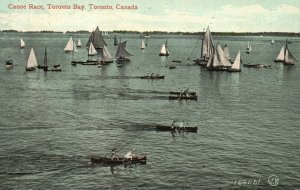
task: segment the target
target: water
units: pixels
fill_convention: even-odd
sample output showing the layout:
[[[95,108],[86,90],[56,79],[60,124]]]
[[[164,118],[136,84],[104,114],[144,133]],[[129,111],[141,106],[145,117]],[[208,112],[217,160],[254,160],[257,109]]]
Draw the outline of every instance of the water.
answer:
[[[293,66],[285,66],[273,62],[284,43],[286,37],[275,37],[275,44],[270,44],[272,37],[214,37],[214,41],[229,45],[232,60],[240,48],[243,63],[257,63],[273,66],[269,69],[259,69],[243,68],[242,73],[208,72],[187,60],[197,58],[198,54],[197,48],[192,52],[199,38],[190,36],[152,36],[145,51],[140,50],[140,40],[138,35],[122,35],[122,40],[128,40],[127,50],[134,55],[131,62],[123,67],[117,67],[115,63],[99,68],[95,66],[71,66],[72,55],[64,53],[63,49],[69,39],[69,35],[57,34],[1,34],[0,56],[3,65],[0,69],[1,90],[0,109],[1,120],[0,125],[0,189],[220,189],[300,189],[299,135],[300,111],[299,99],[300,89],[299,85],[300,69],[297,63]],[[113,168],[90,164],[90,155],[107,155],[113,146],[119,146],[122,154],[134,147],[140,154],[147,154],[147,164],[128,167],[121,166]],[[45,44],[47,44],[49,65],[60,64],[63,72],[53,73],[45,73],[41,70],[25,73],[25,63],[31,47],[35,49],[38,61],[42,63]],[[174,119],[185,120],[192,126],[198,126],[198,134],[181,134],[174,137],[169,133],[161,133],[154,130],[155,124],[170,124]],[[187,89],[198,92],[198,101],[168,101],[168,92]],[[300,38],[292,38],[290,49],[296,59],[300,60]],[[171,57],[158,57],[159,48],[167,37]],[[152,81],[137,78],[153,72],[165,75],[165,79]],[[267,181],[270,175],[276,175],[280,180],[278,187],[271,187]],[[4,61],[9,57],[13,58],[16,66],[9,70],[4,69]],[[105,38],[110,52],[113,56],[117,48],[113,46],[113,36]],[[86,49],[83,47],[74,55],[75,59],[86,59]],[[172,59],[180,59],[183,63],[177,63],[177,68],[172,70],[168,69]],[[18,48],[21,36],[27,45],[23,51]],[[245,50],[249,40],[252,47],[252,54],[246,55]],[[85,44],[89,35],[74,35]],[[252,180],[250,184],[241,184],[244,180]],[[253,185],[253,180],[259,180],[259,185]]]

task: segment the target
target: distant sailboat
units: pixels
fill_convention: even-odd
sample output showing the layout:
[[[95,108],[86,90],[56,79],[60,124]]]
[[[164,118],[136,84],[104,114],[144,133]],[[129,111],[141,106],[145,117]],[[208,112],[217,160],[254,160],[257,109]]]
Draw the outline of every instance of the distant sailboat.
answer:
[[[232,66],[228,59],[227,59],[225,54],[222,48],[219,43],[218,43],[216,48],[213,49],[213,53],[210,57],[208,61],[207,66],[206,65],[207,70],[214,71],[220,71],[227,70],[232,67]]]
[[[247,51],[245,52],[249,54],[252,50],[251,46],[248,40],[248,45],[246,50]]]
[[[64,50],[66,53],[69,52],[76,52],[77,50],[76,46],[73,40],[72,36],[71,36],[67,44],[64,49]]]
[[[141,49],[144,49],[145,47],[145,43],[143,39],[141,41]]]
[[[274,44],[275,42],[273,38],[271,41],[271,44]]]
[[[44,60],[44,64],[43,66],[44,72],[53,71],[61,71],[60,66],[60,64],[53,65],[53,68],[52,69],[48,69],[48,60],[47,51],[47,47],[45,47]]]
[[[228,46],[227,45],[226,43],[223,48],[224,53],[227,59],[231,62],[231,60]]]
[[[82,45],[80,38],[79,40],[78,38],[77,43],[77,47],[81,47]]]
[[[274,61],[275,62],[283,62],[284,61],[284,57],[285,47],[282,47],[277,57]]]
[[[90,43],[90,45],[88,51],[88,56],[93,56],[97,54],[97,52],[93,44],[94,43]]]
[[[162,44],[161,49],[159,55],[160,56],[169,56],[169,51],[167,47],[166,48],[165,44]]]
[[[294,65],[297,60],[295,59],[291,53],[288,48],[288,42],[286,42],[286,45],[284,53],[284,59],[283,64],[286,65]]]
[[[28,58],[26,67],[26,71],[34,71],[37,66],[38,66],[36,57],[34,51],[33,47],[32,49],[31,47],[30,53]]]
[[[239,50],[235,60],[233,64],[229,70],[227,71],[234,72],[241,72],[241,59],[240,52]]]
[[[114,45],[117,46],[118,45],[118,41],[116,35],[114,35]]]
[[[20,42],[20,47],[21,49],[25,48],[26,44],[25,46],[25,43],[21,37]]]
[[[115,58],[116,58],[118,62],[126,62],[130,61],[130,60],[129,56],[133,56],[126,50],[126,47],[127,41],[123,41],[125,42],[119,43],[116,53]]]
[[[208,26],[205,33],[203,33],[202,42],[200,53],[200,57],[198,59],[194,60],[194,62],[202,66],[206,66],[210,57],[212,56],[214,47],[211,33],[209,27],[210,26]]]

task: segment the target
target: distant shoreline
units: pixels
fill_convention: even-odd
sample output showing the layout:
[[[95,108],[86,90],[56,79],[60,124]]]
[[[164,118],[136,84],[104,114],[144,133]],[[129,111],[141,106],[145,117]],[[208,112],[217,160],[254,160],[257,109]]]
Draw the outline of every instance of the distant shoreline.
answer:
[[[219,36],[281,36],[296,37],[300,37],[300,33],[288,32],[212,32],[212,35]],[[113,31],[104,31],[110,34],[131,34],[150,35],[154,34],[153,35],[157,34],[162,35],[201,35],[204,33],[200,32],[176,32],[156,31],[146,31],[142,32],[138,31],[129,31],[119,30],[115,30]],[[90,31],[81,30],[79,31],[68,31],[64,32],[60,31],[27,31],[7,30],[2,30],[1,33],[64,33],[71,34],[69,33],[80,34],[90,34]]]

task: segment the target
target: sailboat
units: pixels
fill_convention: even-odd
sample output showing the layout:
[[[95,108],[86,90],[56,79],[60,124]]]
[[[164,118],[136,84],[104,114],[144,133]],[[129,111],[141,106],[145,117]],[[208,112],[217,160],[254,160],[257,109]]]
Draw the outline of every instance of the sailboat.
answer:
[[[246,53],[250,54],[248,53],[250,53],[252,49],[250,44],[248,40],[248,45],[246,50]]]
[[[295,59],[291,53],[288,48],[288,42],[286,42],[286,45],[284,53],[284,59],[283,64],[286,65],[294,65],[297,60]]]
[[[125,42],[119,43],[116,53],[115,58],[116,58],[118,62],[128,62],[130,61],[129,56],[133,56],[126,50],[126,47],[127,41],[123,41]]]
[[[219,43],[218,43],[216,48],[213,49],[213,53],[210,57],[207,63],[207,67],[206,65],[207,70],[212,71],[225,71],[232,67],[231,63],[230,63],[226,57],[224,52],[222,48]]]
[[[61,71],[60,66],[59,64],[53,65],[53,68],[52,69],[48,69],[48,62],[47,51],[47,47],[45,47],[44,58],[44,67],[43,65],[44,72],[51,71]]]
[[[283,62],[284,60],[284,56],[285,48],[283,45],[277,57],[274,61],[275,62]]]
[[[107,46],[103,46],[102,52],[100,60],[100,64],[105,64],[112,63],[113,61],[113,59],[111,55],[106,47]]]
[[[77,47],[81,47],[82,45],[80,38],[79,40],[78,38],[77,43]]]
[[[88,51],[88,56],[93,56],[97,54],[97,52],[93,44],[94,43],[90,43],[90,45]]]
[[[92,56],[98,55],[96,54],[98,53],[94,46],[92,42],[91,41],[88,51],[88,58],[86,62],[81,64],[84,65],[94,65],[98,64],[98,60],[96,59],[90,59],[91,55]]]
[[[92,42],[96,50],[101,49],[104,47],[102,46],[107,46],[106,42],[105,42],[101,31],[100,31],[98,26],[97,26],[95,31],[92,32],[86,45],[86,47],[89,47],[91,42]]]
[[[145,43],[143,39],[141,41],[141,49],[144,49],[145,47]]]
[[[241,61],[240,50],[239,50],[235,60],[233,64],[229,70],[227,71],[232,72],[241,72]]]
[[[26,44],[25,46],[25,43],[21,37],[20,42],[20,47],[21,49],[25,48]]]
[[[118,41],[116,35],[114,35],[114,45],[117,46],[118,45]]]
[[[230,54],[229,53],[229,49],[226,43],[223,48],[224,53],[226,57],[229,61],[230,63],[231,61]]]
[[[166,48],[165,44],[162,44],[161,49],[159,55],[160,56],[169,56],[169,51],[167,47]]]
[[[34,71],[37,66],[38,66],[36,57],[34,51],[33,47],[32,49],[31,47],[30,53],[28,58],[26,67],[26,71]]]
[[[214,47],[212,39],[212,36],[210,31],[209,26],[208,26],[205,33],[203,33],[202,42],[200,53],[200,57],[198,59],[194,60],[194,62],[202,66],[206,66],[210,57],[212,56]]]
[[[274,44],[275,42],[273,38],[271,41],[271,44]]]
[[[72,36],[71,36],[67,44],[64,49],[64,50],[66,53],[70,52],[74,52],[78,51],[74,42]]]

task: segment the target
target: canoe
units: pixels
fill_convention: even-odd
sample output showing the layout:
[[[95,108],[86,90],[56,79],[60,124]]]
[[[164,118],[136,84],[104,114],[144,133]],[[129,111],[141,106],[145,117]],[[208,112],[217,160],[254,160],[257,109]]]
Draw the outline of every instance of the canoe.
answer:
[[[190,96],[181,96],[181,98],[178,94],[178,96],[174,95],[176,96],[172,95],[170,97],[169,95],[169,100],[196,100],[197,102],[197,96],[196,95]]]
[[[137,156],[133,156],[133,158],[126,158],[122,156],[117,158],[115,156],[113,159],[110,157],[93,156],[91,157],[91,161],[92,163],[103,164],[133,164],[138,163],[145,164],[147,159],[146,156],[145,156],[135,155]]]
[[[183,92],[178,92],[172,91],[171,90],[170,95],[172,94],[174,95],[178,95]],[[188,92],[189,95],[194,96],[196,95],[196,92]]]
[[[156,128],[157,131],[175,131],[177,130],[179,132],[192,132],[197,133],[197,129],[199,128],[195,127],[178,127],[176,126],[172,128],[173,127],[169,126],[157,125]]]
[[[164,79],[164,76],[141,76],[141,79]]]

